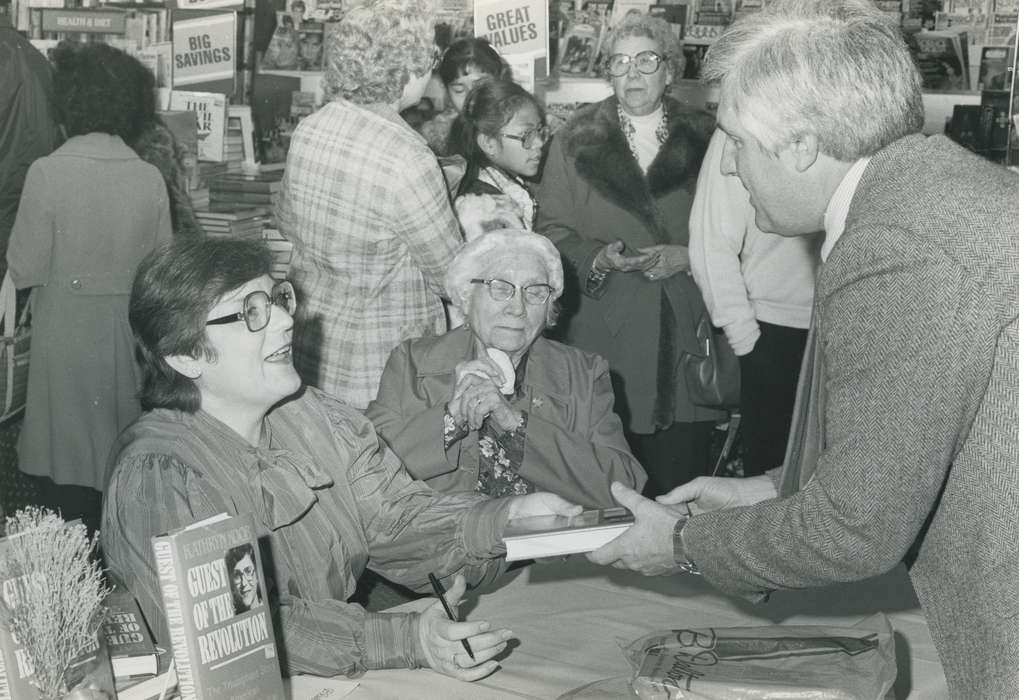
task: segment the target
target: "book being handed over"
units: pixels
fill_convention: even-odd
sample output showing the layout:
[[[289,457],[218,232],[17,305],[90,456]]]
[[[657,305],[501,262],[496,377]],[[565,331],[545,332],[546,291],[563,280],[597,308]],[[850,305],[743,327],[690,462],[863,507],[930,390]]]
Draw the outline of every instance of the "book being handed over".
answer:
[[[509,520],[503,538],[507,548],[506,561],[512,561],[587,552],[594,550],[614,539],[628,529],[634,522],[633,514],[622,506],[610,508],[586,510],[575,516],[570,517],[554,515],[525,517]]]

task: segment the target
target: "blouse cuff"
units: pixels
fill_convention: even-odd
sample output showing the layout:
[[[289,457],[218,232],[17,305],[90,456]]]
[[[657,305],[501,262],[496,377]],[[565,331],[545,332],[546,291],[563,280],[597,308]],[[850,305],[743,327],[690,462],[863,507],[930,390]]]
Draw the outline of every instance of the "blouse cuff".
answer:
[[[365,613],[364,664],[367,669],[406,668],[413,669],[429,666],[421,649],[418,632],[420,615],[416,613]]]
[[[502,538],[508,518],[510,503],[510,498],[499,498],[486,500],[476,504],[468,512],[463,524],[464,532],[464,543],[468,554],[477,557],[487,557],[505,555],[505,547]]]
[[[461,440],[470,433],[467,425],[457,425],[455,421],[446,407],[443,414],[443,444],[444,450],[449,450],[452,445]]]

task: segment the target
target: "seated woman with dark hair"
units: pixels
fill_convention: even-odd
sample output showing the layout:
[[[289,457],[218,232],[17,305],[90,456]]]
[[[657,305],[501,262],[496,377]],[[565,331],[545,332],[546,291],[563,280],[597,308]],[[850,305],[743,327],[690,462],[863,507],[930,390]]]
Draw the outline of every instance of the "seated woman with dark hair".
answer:
[[[54,93],[57,116],[69,140],[50,155],[35,161],[28,172],[7,255],[10,275],[18,288],[32,288],[33,330],[26,411],[18,452],[20,471],[50,480],[42,481],[44,505],[59,509],[67,519],[80,517],[90,529],[97,527],[106,459],[115,437],[141,413],[137,395],[139,379],[127,315],[128,296],[137,263],[159,243],[171,238],[171,219],[166,188],[158,169],[142,161],[129,146],[140,134],[153,99],[141,77],[144,69],[136,59],[108,45],[63,43],[55,51]]]
[[[445,282],[454,306],[467,317],[465,325],[442,336],[409,340],[394,349],[382,377],[379,395],[365,413],[412,474],[442,492],[476,491],[494,496],[549,491],[586,506],[614,506],[610,485],[615,480],[639,490],[647,477],[627,446],[620,419],[613,413],[613,395],[607,363],[602,358],[541,337],[544,330],[556,321],[556,300],[563,291],[563,270],[557,250],[548,239],[521,229],[487,232],[466,245],[452,262]]]
[[[296,298],[290,283],[272,281],[269,252],[260,242],[228,239],[180,240],[144,260],[132,289],[130,317],[143,363],[142,402],[147,412],[121,435],[111,454],[111,472],[103,510],[102,546],[111,571],[133,592],[159,643],[169,642],[150,538],[222,512],[253,515],[261,543],[268,604],[272,607],[286,673],[353,674],[369,669],[426,666],[466,681],[492,673],[511,633],[479,621],[450,623],[438,602],[421,613],[371,613],[346,601],[366,567],[394,581],[419,590],[428,589],[428,572],[453,581],[447,598],[455,604],[470,582],[494,576],[503,568],[501,534],[507,518],[539,514],[574,514],[580,509],[549,493],[494,501],[475,494],[443,495],[412,479],[362,414],[314,387],[303,388],[291,361],[291,339]],[[460,639],[469,639],[475,659],[465,654]]]

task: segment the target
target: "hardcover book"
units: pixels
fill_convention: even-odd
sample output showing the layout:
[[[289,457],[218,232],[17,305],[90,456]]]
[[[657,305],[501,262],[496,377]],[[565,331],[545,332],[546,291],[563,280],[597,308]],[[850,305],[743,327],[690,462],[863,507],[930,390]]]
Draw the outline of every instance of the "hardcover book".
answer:
[[[133,595],[123,587],[118,586],[106,598],[107,615],[102,629],[109,650],[113,674],[117,678],[146,675],[155,675],[157,671],[157,654],[154,641]]]
[[[586,510],[574,517],[554,516],[536,516],[513,519],[508,522],[503,538],[507,549],[506,560],[513,561],[593,551],[626,531],[635,522],[632,513],[624,507]]]
[[[266,587],[254,525],[250,515],[232,517],[222,514],[153,539],[153,547],[176,670],[181,700],[218,700],[222,698],[258,698],[266,700],[283,700],[284,696],[273,626],[265,595]]]
[[[171,93],[170,106],[171,110],[183,110],[195,113],[198,139],[198,160],[221,162],[226,159],[225,142],[227,123],[227,100],[225,95],[214,93],[188,92],[175,90]]]

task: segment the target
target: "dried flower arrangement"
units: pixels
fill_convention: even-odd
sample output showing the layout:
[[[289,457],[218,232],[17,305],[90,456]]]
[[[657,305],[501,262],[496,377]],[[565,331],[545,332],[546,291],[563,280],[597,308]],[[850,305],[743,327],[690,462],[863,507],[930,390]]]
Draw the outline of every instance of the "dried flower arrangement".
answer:
[[[85,526],[79,523],[65,523],[61,517],[47,509],[28,506],[7,519],[6,561],[0,563],[7,570],[20,572],[15,592],[16,600],[6,603],[0,598],[0,624],[7,626],[25,649],[34,668],[33,684],[38,688],[40,700],[57,700],[70,691],[67,671],[75,659],[96,646],[98,630],[106,613],[103,602],[109,591],[103,580],[102,572],[95,556],[98,535],[89,539]]]

